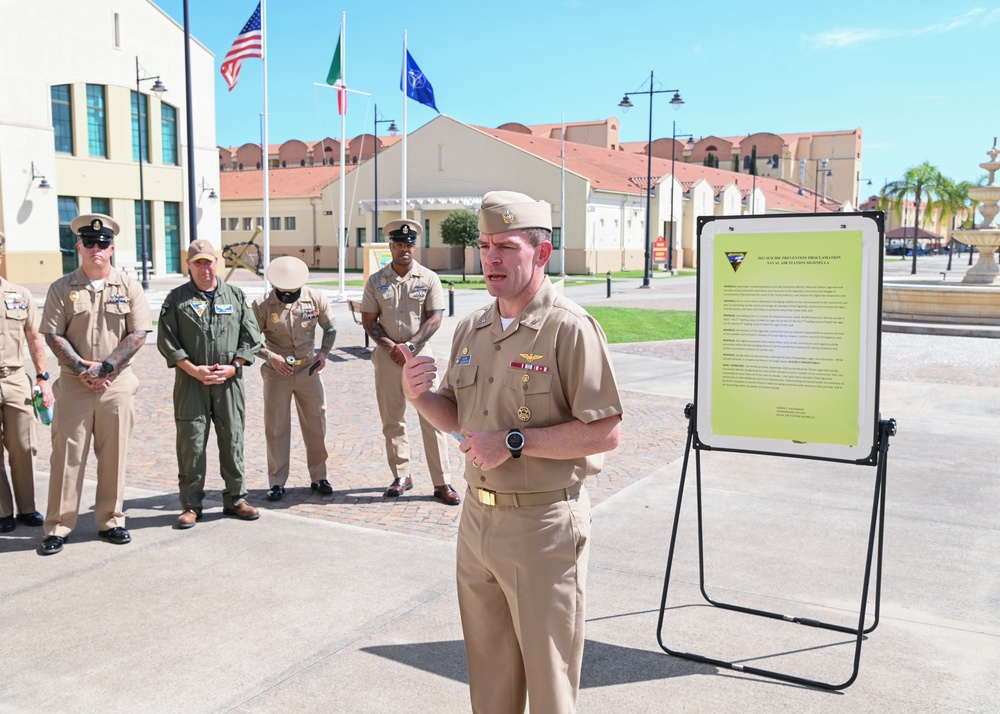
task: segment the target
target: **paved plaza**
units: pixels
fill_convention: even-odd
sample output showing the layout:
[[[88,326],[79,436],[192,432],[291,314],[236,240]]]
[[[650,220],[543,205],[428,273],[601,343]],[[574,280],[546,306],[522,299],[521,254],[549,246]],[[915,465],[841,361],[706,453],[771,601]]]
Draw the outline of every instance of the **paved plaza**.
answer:
[[[0,662],[0,712],[461,712],[470,710],[454,583],[455,534],[461,510],[433,500],[419,437],[412,439],[414,489],[397,500],[381,496],[392,477],[386,464],[369,360],[362,333],[342,301],[337,303],[337,344],[325,373],[332,496],[313,494],[293,423],[292,468],[285,499],[275,504],[264,499],[267,483],[259,368],[247,369],[246,456],[250,502],[263,512],[250,524],[222,517],[217,454],[210,454],[206,518],[188,532],[171,528],[178,514],[171,392],[173,379],[151,337],[134,362],[140,383],[125,510],[134,542],[121,548],[98,539],[92,516],[94,482],[87,480],[78,526],[61,554],[43,559],[35,554],[42,532],[22,526],[0,537],[0,618],[5,634]],[[588,485],[595,507],[581,712],[994,711],[1000,692],[1000,339],[885,332],[880,391],[882,416],[897,418],[900,433],[890,441],[880,624],[865,642],[858,681],[840,693],[823,692],[666,656],[657,644],[657,619],[686,431],[683,406],[693,400],[694,340],[611,346],[625,409],[621,446]],[[855,626],[875,469],[814,461],[709,453],[703,457],[706,580],[720,598]],[[850,675],[854,648],[851,636],[704,608],[698,596],[697,542],[688,490],[663,634],[671,648],[835,682]],[[694,310],[696,279],[656,277],[648,291],[635,281],[616,281],[608,300],[603,281],[566,290],[580,304]],[[484,291],[455,293],[456,311],[431,343],[443,358],[458,318],[489,299]],[[44,511],[50,442],[44,426],[38,457],[37,497]],[[918,258],[922,279],[938,279],[941,256]],[[254,297],[263,290],[259,279],[239,270],[233,280]],[[175,280],[155,280],[149,293],[154,312]],[[910,261],[889,261],[885,278],[907,279]],[[453,484],[464,494],[457,444],[452,451]],[[410,435],[419,433],[410,409]],[[336,282],[336,273],[312,277]]]

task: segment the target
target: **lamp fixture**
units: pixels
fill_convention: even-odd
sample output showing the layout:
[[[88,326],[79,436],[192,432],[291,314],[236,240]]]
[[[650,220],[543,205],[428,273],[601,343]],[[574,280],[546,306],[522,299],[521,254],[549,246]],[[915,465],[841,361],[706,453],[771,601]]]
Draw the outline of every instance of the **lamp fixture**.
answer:
[[[31,163],[31,180],[40,179],[39,184],[39,189],[48,189],[52,187],[48,182],[45,176],[38,172],[35,165],[33,161]]]
[[[218,196],[214,188],[207,185],[204,176],[201,181],[201,189],[202,193],[209,192],[208,198],[217,200]]]

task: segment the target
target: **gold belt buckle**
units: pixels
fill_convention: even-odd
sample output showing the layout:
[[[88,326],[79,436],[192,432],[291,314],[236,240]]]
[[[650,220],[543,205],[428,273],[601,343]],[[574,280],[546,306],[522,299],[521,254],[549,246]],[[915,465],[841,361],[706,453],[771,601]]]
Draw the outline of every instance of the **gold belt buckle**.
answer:
[[[0,378],[5,378],[9,376],[13,371],[10,367],[0,367]]]
[[[477,493],[480,503],[487,506],[496,507],[496,492],[488,489],[477,488]]]

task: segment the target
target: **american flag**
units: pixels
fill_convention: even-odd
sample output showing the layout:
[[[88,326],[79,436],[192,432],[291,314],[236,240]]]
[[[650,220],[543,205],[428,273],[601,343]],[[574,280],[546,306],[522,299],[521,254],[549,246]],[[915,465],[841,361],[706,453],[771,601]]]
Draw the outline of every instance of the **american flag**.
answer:
[[[261,7],[259,2],[258,6],[237,37],[224,58],[221,67],[221,73],[228,85],[230,92],[236,86],[243,59],[251,58],[263,58],[262,49]]]

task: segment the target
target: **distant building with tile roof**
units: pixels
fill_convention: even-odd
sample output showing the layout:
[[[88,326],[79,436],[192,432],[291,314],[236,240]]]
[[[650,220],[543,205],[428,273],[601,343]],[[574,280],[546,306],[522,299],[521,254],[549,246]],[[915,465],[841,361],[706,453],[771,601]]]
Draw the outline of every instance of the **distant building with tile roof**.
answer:
[[[520,191],[552,204],[555,252],[549,264],[549,272],[596,273],[642,268],[645,253],[647,156],[623,150],[617,140],[617,122],[567,124],[567,140],[574,125],[586,141],[560,141],[561,124],[534,129],[510,123],[495,129],[471,126],[442,114],[408,135],[406,216],[423,224],[425,231],[416,259],[434,270],[459,270],[462,265],[462,250],[442,243],[439,225],[453,209],[477,210],[484,193],[502,188]],[[697,216],[839,211],[844,205],[785,179],[735,172],[696,163],[673,162],[655,155],[652,159],[651,238],[672,239],[674,267],[695,267],[697,262]],[[337,222],[339,218],[339,167],[315,163],[325,142],[299,142],[307,151],[288,155],[298,157],[301,165],[271,170],[272,232],[270,236],[272,255],[298,255],[315,267],[337,267]],[[362,247],[378,233],[375,219],[374,161],[368,161],[357,138],[349,143],[359,148],[346,167],[347,269],[362,267]],[[262,173],[255,168],[260,158],[259,146],[255,157],[244,151],[243,170],[229,168],[221,173],[223,224],[254,227],[262,189]],[[378,220],[381,225],[402,215],[402,143],[397,140],[379,144]],[[285,144],[269,147],[270,165],[280,167]],[[469,266],[479,257],[469,248]],[[292,217],[292,231],[280,220]],[[228,230],[223,241],[237,237]],[[561,167],[565,145],[565,176]]]

